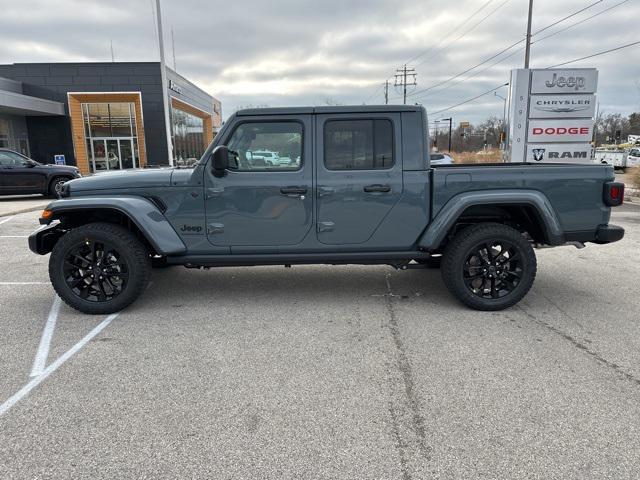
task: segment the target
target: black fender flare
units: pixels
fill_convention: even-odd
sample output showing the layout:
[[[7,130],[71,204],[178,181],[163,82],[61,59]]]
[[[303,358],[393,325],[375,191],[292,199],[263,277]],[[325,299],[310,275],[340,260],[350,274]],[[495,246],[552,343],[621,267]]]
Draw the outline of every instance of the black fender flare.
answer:
[[[154,203],[144,197],[130,196],[107,197],[91,196],[93,197],[71,198],[62,199],[50,203],[44,210],[52,212],[43,223],[49,224],[66,213],[99,210],[114,210],[120,212],[133,222],[158,254],[163,255],[177,255],[184,254],[187,249],[184,243],[171,224]],[[42,236],[47,232],[51,233],[51,228],[44,228],[33,233],[34,239],[30,237],[29,244],[32,251],[34,246],[47,244],[38,240],[38,235]],[[49,252],[36,251],[35,253],[44,254]]]
[[[453,197],[444,205],[418,240],[418,244],[421,249],[432,251],[440,247],[451,229],[465,210],[470,207],[481,205],[525,205],[532,206],[536,211],[543,225],[546,239],[550,245],[560,245],[564,243],[564,232],[560,222],[548,198],[538,190],[506,190],[491,190],[464,192]]]

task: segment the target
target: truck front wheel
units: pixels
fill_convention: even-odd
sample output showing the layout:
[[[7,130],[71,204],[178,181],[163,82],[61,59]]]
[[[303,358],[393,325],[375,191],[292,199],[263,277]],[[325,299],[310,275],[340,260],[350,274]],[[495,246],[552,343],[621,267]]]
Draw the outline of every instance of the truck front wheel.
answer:
[[[104,223],[92,223],[73,229],[59,240],[54,247],[49,262],[49,276],[55,291],[69,306],[84,313],[93,314],[110,314],[121,310],[133,302],[144,290],[149,281],[151,264],[147,250],[134,234],[119,225]]]
[[[529,241],[518,231],[502,224],[487,223],[472,226],[463,230],[450,242],[445,251],[441,269],[445,285],[456,298],[469,307],[479,310],[490,311],[506,309],[518,303],[526,294],[534,282],[537,266],[535,254]]]

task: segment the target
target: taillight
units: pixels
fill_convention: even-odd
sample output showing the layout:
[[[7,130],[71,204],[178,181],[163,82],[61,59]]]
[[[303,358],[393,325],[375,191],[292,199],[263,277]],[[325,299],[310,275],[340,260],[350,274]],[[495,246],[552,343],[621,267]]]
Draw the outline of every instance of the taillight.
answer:
[[[624,183],[618,182],[609,182],[604,184],[604,203],[609,206],[618,206],[622,204],[624,199]]]

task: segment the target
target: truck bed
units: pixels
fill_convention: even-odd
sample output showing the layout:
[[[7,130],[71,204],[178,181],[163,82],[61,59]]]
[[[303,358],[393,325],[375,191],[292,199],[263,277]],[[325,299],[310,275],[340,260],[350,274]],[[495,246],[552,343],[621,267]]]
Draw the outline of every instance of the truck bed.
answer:
[[[592,229],[594,218],[599,218],[601,224],[608,224],[611,210],[603,202],[603,183],[615,180],[614,168],[609,165],[587,164],[565,164],[500,163],[498,164],[457,164],[432,167],[431,179],[432,183],[432,218],[436,216],[443,206],[457,195],[465,192],[502,189],[527,189],[542,192],[548,197],[565,232],[577,232]]]

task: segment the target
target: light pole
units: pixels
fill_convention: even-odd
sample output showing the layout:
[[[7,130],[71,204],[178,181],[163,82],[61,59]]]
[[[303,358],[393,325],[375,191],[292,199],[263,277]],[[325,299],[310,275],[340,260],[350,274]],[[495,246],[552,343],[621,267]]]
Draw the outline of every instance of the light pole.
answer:
[[[494,95],[499,98],[503,100],[503,114],[500,138],[500,141],[501,149],[504,149],[504,140],[506,137],[506,108],[507,98],[500,95],[496,92],[494,92]]]
[[[174,166],[170,121],[168,95],[168,87],[166,73],[165,58],[163,38],[162,24],[160,0],[156,0],[156,13],[158,29],[158,37],[160,58],[161,78],[161,83],[163,103],[165,124],[167,147],[168,161],[170,166]]]

